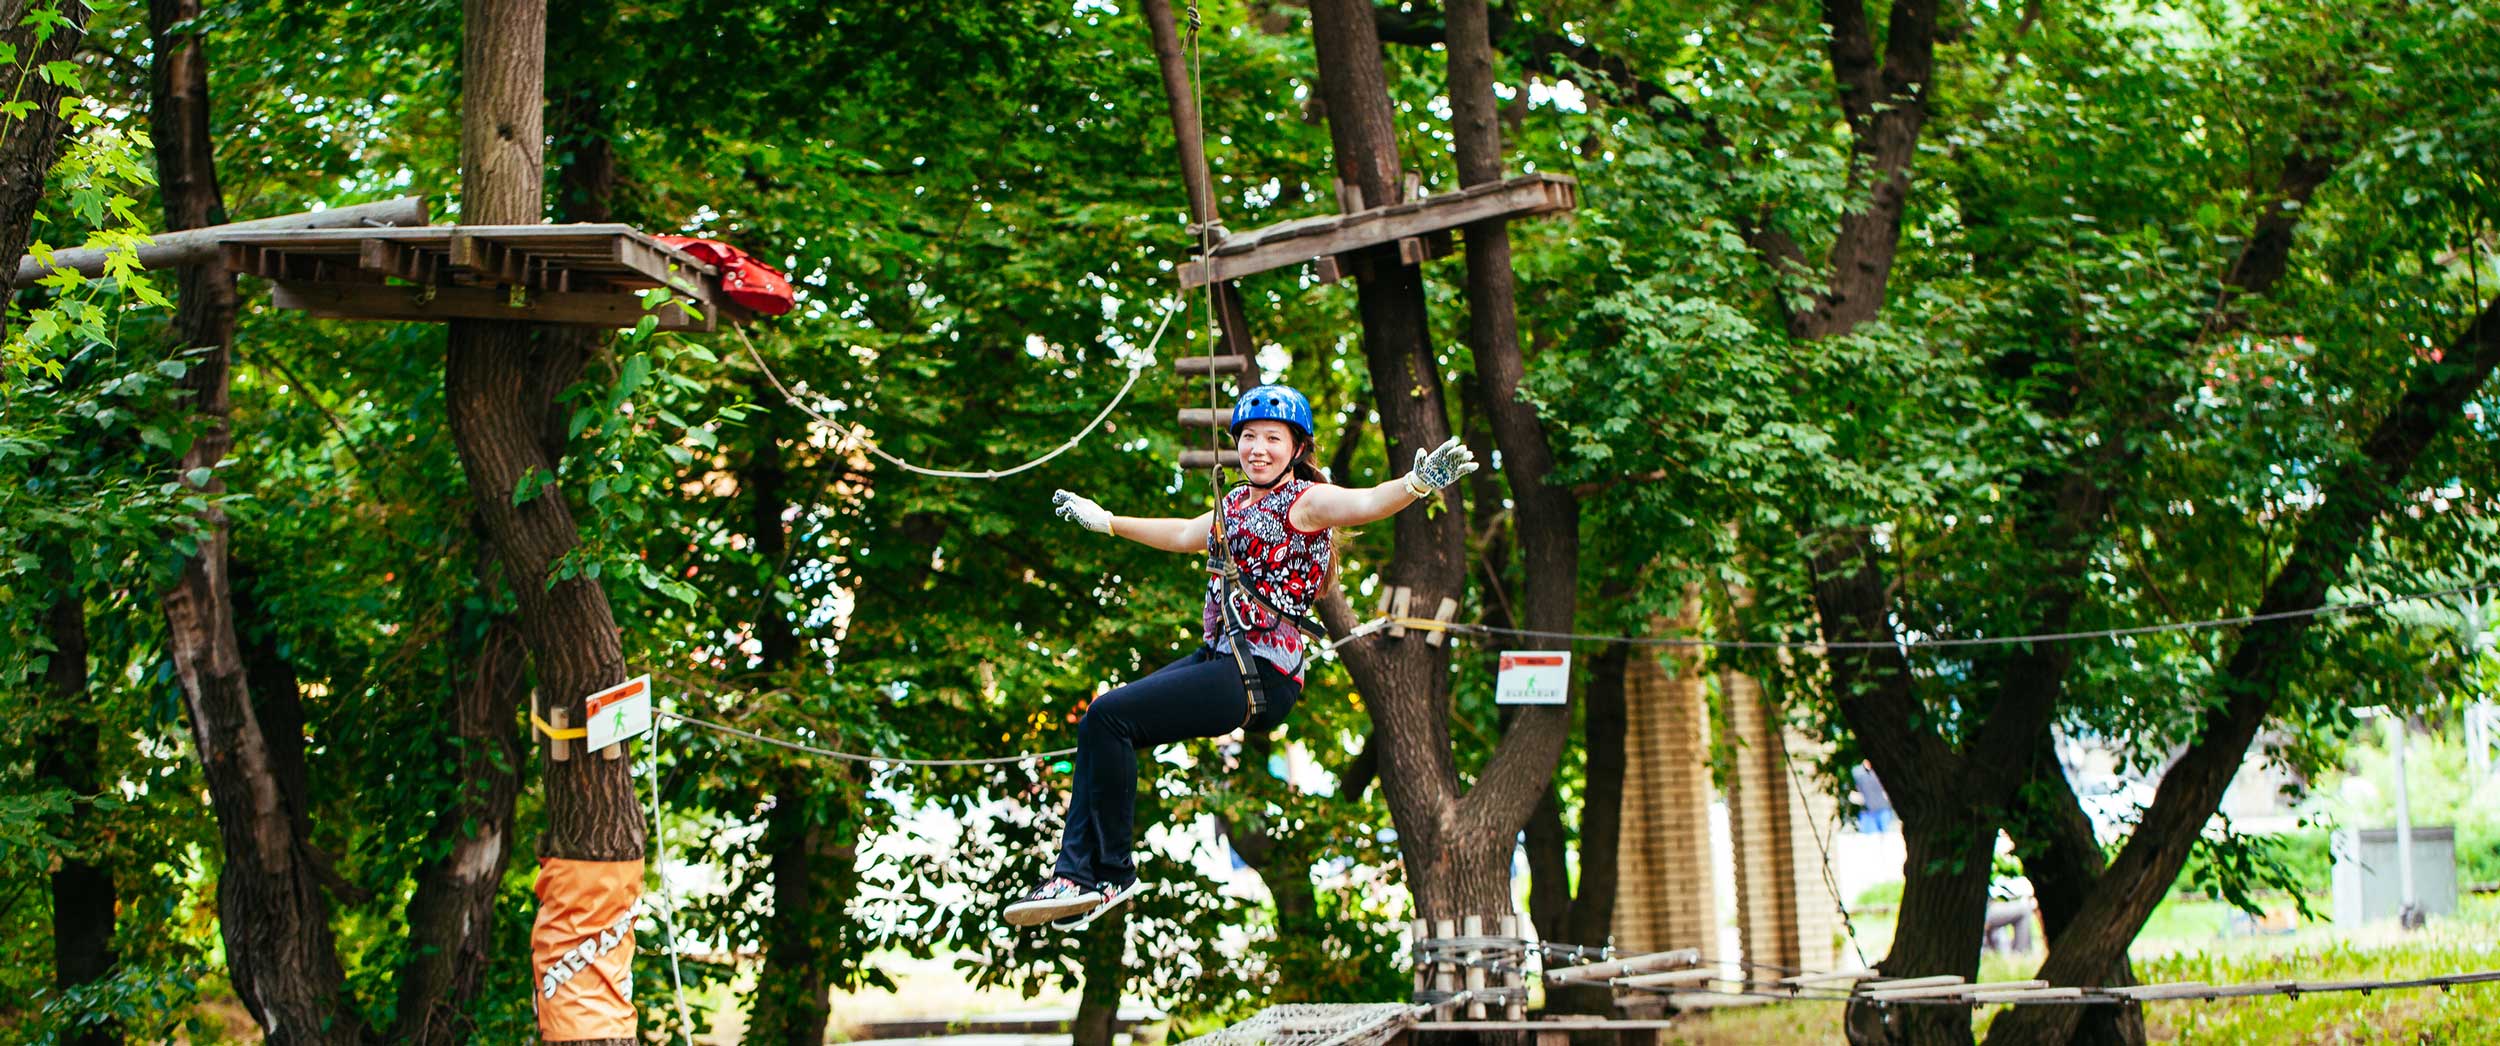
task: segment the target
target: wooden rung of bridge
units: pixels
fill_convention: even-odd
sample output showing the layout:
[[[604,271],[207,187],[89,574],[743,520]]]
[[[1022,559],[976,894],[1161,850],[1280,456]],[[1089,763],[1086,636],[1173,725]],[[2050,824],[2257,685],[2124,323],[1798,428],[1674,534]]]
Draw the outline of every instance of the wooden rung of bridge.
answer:
[[[1246,375],[1252,372],[1252,360],[1245,355],[1229,355],[1179,357],[1174,362],[1175,373],[1186,376],[1205,376],[1211,373],[1219,375]]]
[[[1701,960],[1696,948],[1638,955],[1616,960],[1546,970],[1545,979],[1550,986],[1576,982],[1600,984],[1621,976],[1693,966]],[[1400,606],[1397,611],[1403,615],[1407,608]]]
[[[1192,407],[1178,409],[1178,422],[1185,427],[1221,429],[1229,428],[1232,412],[1230,408],[1201,408]]]
[[[1241,464],[1239,452],[1232,450],[1225,450],[1218,452],[1199,449],[1183,450],[1178,461],[1183,469],[1204,469],[1212,467],[1219,462],[1226,468],[1239,469]]]
[[[1400,264],[1415,264],[1448,248],[1448,232],[1484,220],[1514,220],[1575,209],[1578,183],[1570,176],[1536,173],[1387,205],[1303,218],[1227,236],[1214,244],[1206,257],[1182,264],[1178,274],[1184,289],[1327,258],[1320,275],[1325,280],[1351,273],[1371,248],[1395,247]],[[1349,197],[1341,205],[1358,203]]]
[[[1852,984],[1856,982],[1880,979],[1881,973],[1870,969],[1859,968],[1847,970],[1805,974],[1783,978],[1777,983],[1790,987],[1811,987],[1833,984]]]
[[[1655,988],[1681,986],[1705,983],[1712,980],[1722,979],[1714,968],[1698,968],[1612,978],[1609,982],[1613,986],[1627,988]]]
[[[2027,981],[1987,982],[1976,984],[1951,984],[1919,987],[1877,988],[1864,992],[1864,998],[1878,1002],[1914,999],[1949,998],[1983,992],[2011,992],[2050,987],[2045,980],[2025,980]]]

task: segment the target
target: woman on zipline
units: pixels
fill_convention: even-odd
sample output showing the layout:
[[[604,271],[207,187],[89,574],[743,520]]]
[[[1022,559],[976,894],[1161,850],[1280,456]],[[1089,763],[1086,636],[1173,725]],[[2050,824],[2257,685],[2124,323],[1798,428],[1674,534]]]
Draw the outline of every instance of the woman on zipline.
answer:
[[[1239,396],[1230,423],[1246,480],[1221,498],[1223,548],[1218,547],[1214,511],[1190,519],[1117,517],[1094,502],[1061,489],[1053,496],[1057,514],[1087,528],[1172,552],[1205,552],[1211,574],[1202,618],[1204,646],[1142,678],[1094,699],[1080,723],[1062,847],[1052,874],[1003,912],[1009,924],[1077,927],[1137,892],[1138,882],[1131,851],[1138,748],[1227,734],[1237,729],[1267,732],[1282,724],[1300,695],[1305,660],[1304,637],[1297,627],[1335,575],[1332,528],[1357,526],[1388,517],[1478,468],[1470,451],[1455,438],[1428,452],[1417,450],[1413,470],[1402,479],[1359,490],[1328,484],[1312,464],[1314,416],[1307,398],[1291,387],[1265,384]],[[1226,565],[1237,568],[1238,584],[1227,580]]]

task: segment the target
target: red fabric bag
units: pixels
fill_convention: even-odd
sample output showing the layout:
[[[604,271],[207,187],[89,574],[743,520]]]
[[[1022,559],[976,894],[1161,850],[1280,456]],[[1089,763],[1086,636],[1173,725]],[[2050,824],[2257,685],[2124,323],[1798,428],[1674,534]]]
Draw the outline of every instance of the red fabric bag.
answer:
[[[774,316],[786,314],[794,307],[794,291],[784,274],[731,245],[715,240],[696,237],[661,235],[655,238],[719,269],[722,291],[731,301],[760,314]]]

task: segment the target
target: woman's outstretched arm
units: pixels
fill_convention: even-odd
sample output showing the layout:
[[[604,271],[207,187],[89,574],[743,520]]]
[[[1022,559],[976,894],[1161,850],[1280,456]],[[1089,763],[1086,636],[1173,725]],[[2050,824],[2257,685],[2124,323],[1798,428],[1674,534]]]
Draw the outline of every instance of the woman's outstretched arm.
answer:
[[[1186,519],[1113,516],[1107,533],[1166,551],[1187,553],[1205,550],[1211,525],[1211,512]]]
[[[1061,489],[1054,494],[1054,510],[1062,518],[1074,521],[1090,530],[1130,539],[1157,549],[1175,552],[1191,552],[1205,549],[1211,524],[1211,512],[1186,519],[1115,516],[1091,500]]]
[[[1296,500],[1290,512],[1290,523],[1303,530],[1312,531],[1328,528],[1357,526],[1386,518],[1443,488],[1478,468],[1471,451],[1454,437],[1432,451],[1417,450],[1413,471],[1401,479],[1366,488],[1349,488],[1326,484],[1314,486]]]

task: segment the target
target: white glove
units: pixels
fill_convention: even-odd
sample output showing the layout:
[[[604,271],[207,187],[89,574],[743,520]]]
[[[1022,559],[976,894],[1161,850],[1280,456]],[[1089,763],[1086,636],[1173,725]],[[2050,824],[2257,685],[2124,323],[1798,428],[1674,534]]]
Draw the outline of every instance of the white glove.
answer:
[[[1059,518],[1072,520],[1089,530],[1101,533],[1110,533],[1113,515],[1094,501],[1062,489],[1055,492],[1053,498],[1055,512]]]
[[[1413,469],[1403,480],[1408,490],[1417,499],[1424,499],[1478,468],[1471,451],[1455,436],[1431,451],[1416,450]]]

